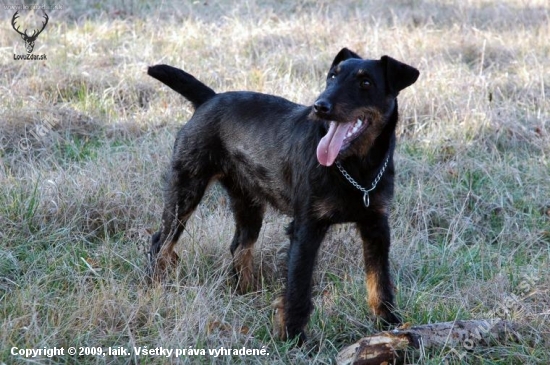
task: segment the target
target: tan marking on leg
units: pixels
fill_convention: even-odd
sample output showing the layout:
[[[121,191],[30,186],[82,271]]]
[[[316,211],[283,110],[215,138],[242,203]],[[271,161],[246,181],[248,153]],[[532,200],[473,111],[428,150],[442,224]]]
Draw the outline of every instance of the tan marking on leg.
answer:
[[[179,261],[179,257],[173,249],[177,241],[172,241],[162,247],[157,257],[156,261],[154,265],[153,278],[154,281],[161,282],[169,269],[177,267]]]
[[[253,263],[253,252],[252,247],[242,249],[239,245],[234,254],[233,262],[235,270],[237,274],[238,280],[238,291],[241,293],[245,293],[256,290],[257,285],[255,281]]]
[[[287,341],[286,323],[285,319],[284,310],[285,304],[284,306],[285,301],[283,296],[279,296],[273,301],[272,306],[274,309],[273,325],[274,327],[274,335],[282,341]]]
[[[367,301],[369,306],[375,315],[378,316],[381,314],[380,309],[382,304],[380,299],[379,292],[380,294],[379,287],[379,281],[377,275],[374,273],[366,273],[366,283],[368,299]]]
[[[179,234],[175,237],[169,242],[162,245],[158,254],[155,265],[153,275],[153,279],[156,281],[161,281],[165,275],[167,270],[173,268],[177,267],[179,261],[179,257],[174,251],[174,246],[178,243]],[[174,233],[177,229],[177,225],[181,226],[185,224],[192,213],[193,212],[188,212],[180,217],[178,220],[172,220],[170,225],[171,229],[169,232],[167,237],[173,237]],[[178,206],[176,206],[176,213],[178,210]]]

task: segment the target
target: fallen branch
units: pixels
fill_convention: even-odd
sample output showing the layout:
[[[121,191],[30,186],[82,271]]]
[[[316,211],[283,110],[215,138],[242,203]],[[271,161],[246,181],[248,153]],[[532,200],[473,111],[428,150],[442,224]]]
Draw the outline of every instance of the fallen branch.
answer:
[[[490,320],[472,320],[438,323],[414,326],[405,326],[392,331],[383,332],[363,338],[354,344],[347,347],[338,354],[336,358],[337,365],[370,365],[393,364],[401,360],[406,350],[412,348],[422,350],[437,347],[465,348],[470,349],[475,345],[488,346],[492,340],[504,340],[511,337],[516,341],[520,338],[519,334],[515,331],[512,323],[498,319]]]

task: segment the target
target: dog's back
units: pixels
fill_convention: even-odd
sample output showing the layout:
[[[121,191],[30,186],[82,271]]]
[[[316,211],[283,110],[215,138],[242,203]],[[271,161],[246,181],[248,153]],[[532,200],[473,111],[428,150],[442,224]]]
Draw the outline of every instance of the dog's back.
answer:
[[[292,201],[291,196],[292,184],[301,172],[311,170],[311,166],[316,164],[314,146],[321,133],[321,125],[309,122],[307,117],[311,112],[311,107],[306,107],[277,96],[247,91],[234,91],[217,93],[191,75],[182,70],[166,65],[150,66],[147,73],[179,93],[192,103],[195,109],[194,115],[183,127],[175,143],[173,160],[183,167],[202,159],[202,155],[207,151],[209,164],[217,169],[215,176],[240,176],[238,183],[242,188],[264,200],[286,214],[292,214]],[[287,161],[302,161],[304,167],[289,166]],[[310,146],[312,151],[303,151],[303,146]]]

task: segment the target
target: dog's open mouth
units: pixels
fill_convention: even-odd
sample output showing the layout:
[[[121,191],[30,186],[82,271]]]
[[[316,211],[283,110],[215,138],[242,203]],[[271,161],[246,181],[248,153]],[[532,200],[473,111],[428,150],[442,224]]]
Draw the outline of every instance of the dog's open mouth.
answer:
[[[331,166],[336,159],[339,153],[347,148],[353,140],[357,138],[366,129],[367,129],[370,123],[368,119],[364,117],[361,117],[351,122],[339,123],[332,121],[329,124],[329,128],[327,133],[320,141],[317,148],[317,159],[320,164],[326,166]]]

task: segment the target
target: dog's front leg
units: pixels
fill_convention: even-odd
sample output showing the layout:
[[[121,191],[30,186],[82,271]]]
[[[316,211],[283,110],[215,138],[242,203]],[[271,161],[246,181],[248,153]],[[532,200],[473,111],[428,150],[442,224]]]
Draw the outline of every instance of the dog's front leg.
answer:
[[[291,242],[287,259],[287,282],[284,296],[277,300],[275,306],[277,310],[275,322],[276,331],[282,340],[298,338],[298,344],[301,345],[305,340],[304,328],[308,322],[309,316],[313,308],[312,299],[312,276],[317,253],[329,225],[316,221],[308,220],[302,221],[296,220],[292,225],[292,232],[289,232]]]
[[[368,303],[371,309],[383,322],[381,327],[386,327],[389,325],[402,323],[394,308],[394,300],[393,287],[389,271],[390,230],[388,222],[388,218],[386,214],[377,214],[370,217],[368,221],[357,224],[359,230],[363,241],[363,249],[366,277],[366,283],[368,294]]]

